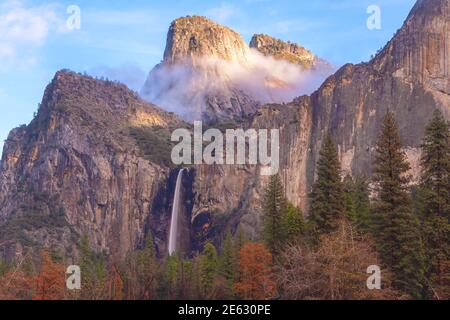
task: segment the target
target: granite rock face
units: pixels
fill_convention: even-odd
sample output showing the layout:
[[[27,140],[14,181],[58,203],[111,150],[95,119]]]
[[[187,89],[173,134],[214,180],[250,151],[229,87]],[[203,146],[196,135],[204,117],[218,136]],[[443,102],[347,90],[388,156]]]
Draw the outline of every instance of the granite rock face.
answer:
[[[313,82],[323,81],[331,72],[331,68],[306,49],[298,45],[290,44],[265,36],[255,36],[248,46],[239,34],[204,17],[195,16],[176,19],[172,24],[168,32],[164,60],[151,71],[141,93],[144,98],[163,107],[168,110],[176,112],[188,121],[201,120],[211,124],[221,121],[246,119],[264,103],[289,101],[298,94],[297,88],[308,87],[308,85],[298,83],[302,81],[307,83],[309,79],[301,79],[302,70],[309,70],[320,65],[322,75],[314,77],[322,79]]]
[[[250,47],[254,48],[266,56],[274,57],[275,59],[288,61],[288,62],[300,65],[305,68],[311,69],[317,67],[321,64],[326,64],[326,62],[322,60],[309,50],[297,44],[283,41],[264,34],[256,34],[251,38]]]
[[[140,246],[150,229],[154,235],[160,254],[164,254],[176,170],[172,169],[168,155],[171,129],[189,126],[176,116],[143,101],[123,85],[97,80],[70,72],[57,72],[53,82],[48,86],[36,117],[29,125],[12,130],[5,145],[0,167],[0,247],[2,254],[11,257],[33,247],[53,247],[69,255],[76,250],[76,244],[80,236],[87,233],[95,250],[109,252],[114,259],[120,259],[129,251]],[[227,66],[252,64],[249,58],[256,49],[248,47],[236,33],[201,17],[182,18],[174,22],[169,32],[164,61],[151,72],[145,90],[153,91],[155,97],[193,77],[217,84],[206,87],[208,91],[197,90],[198,96],[185,96],[202,107],[198,111],[190,109],[184,111],[224,127],[230,125],[229,120],[236,120],[231,127],[280,129],[280,174],[286,187],[286,196],[290,201],[304,209],[308,208],[308,195],[315,177],[316,163],[323,137],[330,130],[338,143],[343,173],[371,175],[372,153],[382,120],[388,110],[394,111],[415,177],[419,171],[420,146],[425,126],[435,109],[440,109],[450,120],[450,0],[419,0],[402,27],[388,44],[369,63],[347,64],[327,79],[313,94],[298,97],[287,103],[273,103],[262,105],[239,87],[219,77],[223,71],[217,61],[225,62]],[[200,165],[189,168],[183,183],[189,217],[194,227],[190,230],[198,243],[209,237],[218,241],[226,229],[242,226],[250,238],[258,238],[261,222],[261,197],[268,178],[261,175],[259,166],[243,165]],[[303,61],[314,59],[295,46],[284,44],[267,37],[257,36],[252,45],[275,61],[285,54]]]
[[[286,196],[290,201],[304,209],[308,209],[308,196],[315,178],[315,168],[322,140],[327,132],[331,131],[338,144],[343,174],[362,174],[371,175],[372,154],[384,115],[389,110],[394,112],[412,169],[411,173],[416,179],[419,171],[420,149],[425,127],[435,109],[440,109],[450,120],[450,93],[449,89],[450,73],[450,0],[425,0],[417,2],[404,24],[394,37],[372,61],[356,65],[347,64],[327,79],[319,89],[310,96],[302,96],[285,105],[275,104],[263,106],[250,120],[247,127],[258,128],[280,128],[280,174],[286,187]],[[261,225],[260,199],[267,179],[258,176],[258,167],[245,170],[224,166],[200,172],[197,184],[198,190],[208,190],[209,198],[197,200],[193,214],[199,212],[204,215],[209,209],[221,224],[234,228],[239,224],[251,235],[257,235]],[[230,183],[239,178],[241,183]],[[237,214],[235,208],[241,208]]]
[[[178,18],[171,25],[168,32],[166,47],[164,54],[164,62],[170,64],[183,63],[187,59],[191,59],[195,64],[197,59],[201,59],[206,56],[230,61],[233,60],[243,63],[247,62],[248,47],[240,35],[227,27],[220,25],[204,17],[198,16]]]
[[[134,128],[165,128],[182,125],[178,118],[142,101],[138,96],[120,84],[96,80],[70,72],[58,72],[46,90],[36,118],[28,125],[12,130],[6,142],[0,167],[0,242],[3,253],[11,257],[35,246],[53,248],[60,253],[71,256],[75,253],[80,236],[87,235],[94,250],[111,253],[114,259],[123,258],[126,253],[141,244],[147,232],[151,229],[165,242],[165,230],[156,230],[169,218],[166,214],[170,168],[162,164],[145,159],[132,134]]]

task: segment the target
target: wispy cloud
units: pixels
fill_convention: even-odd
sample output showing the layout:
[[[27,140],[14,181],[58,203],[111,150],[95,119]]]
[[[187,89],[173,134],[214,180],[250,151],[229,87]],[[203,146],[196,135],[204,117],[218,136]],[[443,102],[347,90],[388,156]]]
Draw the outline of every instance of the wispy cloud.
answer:
[[[35,62],[35,58],[31,52],[32,50],[42,46],[46,41],[51,31],[62,32],[64,23],[63,20],[59,18],[56,12],[57,4],[49,4],[33,7],[26,7],[22,1],[14,0],[8,0],[0,5],[0,56],[3,60],[3,68],[8,62],[27,66]]]

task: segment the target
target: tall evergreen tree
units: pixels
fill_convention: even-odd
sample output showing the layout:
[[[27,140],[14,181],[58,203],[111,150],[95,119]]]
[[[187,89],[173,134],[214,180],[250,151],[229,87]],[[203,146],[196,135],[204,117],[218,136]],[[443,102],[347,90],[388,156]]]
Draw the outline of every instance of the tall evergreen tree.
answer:
[[[205,246],[200,260],[201,276],[201,281],[203,289],[203,293],[206,298],[212,298],[214,286],[214,282],[218,271],[218,258],[216,249],[213,244],[208,242]]]
[[[80,298],[90,300],[105,299],[107,290],[107,277],[108,279],[106,264],[106,257],[102,254],[98,254],[91,249],[89,239],[87,235],[81,237],[79,252],[80,267],[82,276],[82,286]]]
[[[127,299],[143,299],[147,300],[154,299],[156,295],[157,285],[157,280],[160,275],[160,269],[159,264],[156,258],[156,254],[153,242],[153,238],[151,234],[147,235],[145,247],[144,249],[129,253],[125,261],[124,272],[126,276],[125,279],[124,287]]]
[[[175,254],[166,257],[165,264],[165,270],[163,280],[161,284],[162,286],[160,289],[164,298],[171,299],[179,299],[181,290],[181,266],[182,260],[179,255]]]
[[[354,223],[357,219],[356,203],[356,197],[355,184],[352,177],[350,175],[346,175],[343,182],[343,186],[345,201],[345,208],[346,216],[350,222]]]
[[[346,215],[349,221],[354,223],[361,231],[368,231],[369,224],[368,219],[369,219],[370,203],[369,189],[367,179],[363,176],[359,175],[354,178],[348,175],[344,178],[343,185],[345,197]]]
[[[270,178],[264,197],[263,205],[264,219],[264,238],[268,248],[273,255],[277,254],[281,248],[284,238],[282,227],[282,219],[286,206],[286,201],[283,186],[279,175],[272,175]]]
[[[233,248],[234,258],[237,264],[239,260],[240,251],[243,246],[248,242],[248,240],[241,226],[239,225],[234,238],[234,243]],[[235,277],[235,281],[239,281],[240,279],[240,275],[239,268],[236,268]]]
[[[421,189],[423,205],[423,222],[422,227],[426,255],[428,283],[435,295],[442,295],[442,292],[450,290],[443,288],[450,278],[450,272],[448,263],[450,262],[450,226],[449,222],[450,214],[450,130],[448,122],[443,117],[441,112],[436,111],[432,119],[427,126],[422,147],[421,176]]]
[[[434,214],[445,217],[450,218],[450,130],[448,122],[444,118],[440,111],[436,111],[432,119],[426,128],[425,137],[422,146],[423,151],[421,160],[422,170],[421,178],[422,186],[425,190],[426,213],[430,214]]]
[[[241,226],[239,225],[235,235],[234,242],[234,248],[236,259],[238,259],[240,250],[243,246],[248,240]]]
[[[302,211],[289,202],[286,207],[285,211],[282,218],[282,230],[284,237],[284,243],[286,244],[300,239],[304,232],[305,228],[305,223]]]
[[[357,175],[354,180],[354,199],[356,215],[356,222],[359,229],[363,231],[368,231],[370,222],[369,223],[370,206],[371,208],[370,199],[370,195],[368,179],[363,175]]]
[[[410,167],[402,147],[399,131],[393,114],[389,112],[385,117],[382,126],[382,131],[376,146],[373,173],[373,180],[375,184],[376,198],[373,215],[373,229],[375,238],[383,263],[390,267],[395,276],[394,286],[417,298],[421,297],[423,288],[424,272],[423,249],[419,229],[418,220],[413,214],[408,185],[410,181],[408,174]]]
[[[234,249],[233,240],[230,229],[227,231],[223,244],[222,250],[219,261],[219,272],[221,276],[223,276],[226,282],[227,290],[228,288],[231,298],[233,295],[233,288],[234,282],[236,278],[236,271],[237,263],[235,254]]]
[[[317,165],[317,179],[313,186],[311,198],[311,220],[316,233],[319,234],[331,232],[337,228],[339,220],[345,216],[345,202],[343,188],[341,178],[341,166],[339,160],[337,147],[330,134],[327,134],[324,140],[321,148]]]

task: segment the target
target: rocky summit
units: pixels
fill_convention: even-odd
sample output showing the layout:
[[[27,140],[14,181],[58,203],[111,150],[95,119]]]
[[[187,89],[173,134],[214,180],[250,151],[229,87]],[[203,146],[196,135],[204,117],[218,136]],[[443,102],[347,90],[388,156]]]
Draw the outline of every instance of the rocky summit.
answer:
[[[284,60],[294,64],[298,64],[306,68],[310,68],[317,67],[317,64],[321,62],[321,60],[309,50],[297,44],[283,41],[263,34],[257,34],[252,37],[250,44],[250,47],[255,49],[267,56],[275,57],[273,58],[277,59]]]
[[[320,73],[317,77],[323,81],[333,68],[305,48],[295,44],[289,44],[268,36],[254,35],[249,47],[238,33],[201,16],[189,16],[175,20],[168,31],[164,60],[151,71],[141,93],[144,98],[163,107],[168,110],[176,112],[188,121],[201,120],[211,123],[227,120],[239,120],[247,118],[256,111],[258,107],[267,102],[285,102],[302,93],[298,88],[307,76],[302,76],[302,70],[320,69]]]

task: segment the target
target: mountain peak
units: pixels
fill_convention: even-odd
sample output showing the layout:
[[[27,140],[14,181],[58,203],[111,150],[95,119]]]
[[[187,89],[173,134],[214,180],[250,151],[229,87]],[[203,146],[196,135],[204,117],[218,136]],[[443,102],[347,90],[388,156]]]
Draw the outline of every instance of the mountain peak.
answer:
[[[450,41],[449,37],[450,29],[450,0],[418,0],[401,29],[397,32],[395,36],[377,56],[374,61],[375,68],[381,72],[392,73],[397,77],[401,78],[410,83],[419,83],[426,88],[439,93],[450,94],[450,84],[449,80],[450,72],[449,54],[450,50]]]
[[[205,56],[228,60],[244,61],[248,48],[241,36],[236,32],[205,17],[201,16],[188,16],[174,20],[169,29],[164,57],[164,62],[169,64],[181,62],[188,59]]]
[[[291,63],[297,64],[307,68],[312,68],[317,61],[317,57],[309,50],[297,44],[289,42],[286,42],[264,34],[255,34],[252,38],[250,43],[250,47],[255,49],[267,56],[271,56],[275,58],[281,60],[285,60]]]

